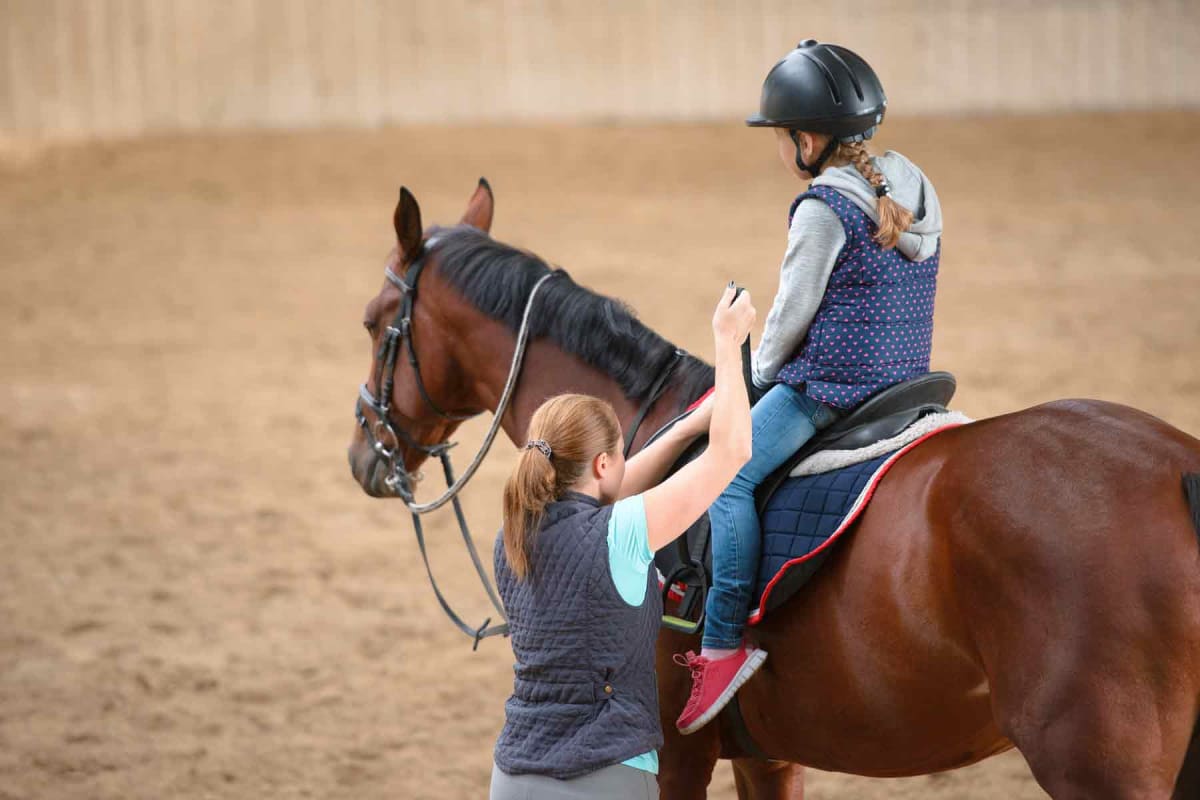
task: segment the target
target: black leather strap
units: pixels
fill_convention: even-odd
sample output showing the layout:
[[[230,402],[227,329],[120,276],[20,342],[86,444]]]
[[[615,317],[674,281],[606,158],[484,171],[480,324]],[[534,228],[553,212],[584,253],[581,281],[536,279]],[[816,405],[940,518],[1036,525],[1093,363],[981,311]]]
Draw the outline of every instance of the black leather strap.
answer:
[[[508,635],[509,627],[507,623],[492,626],[490,617],[486,618],[479,627],[473,627],[464,622],[452,608],[440,590],[432,573],[427,553],[422,525],[419,515],[413,514],[414,529],[419,548],[433,592],[441,607],[453,624],[465,634],[474,640],[473,649],[477,649],[480,640],[497,635]]]
[[[654,404],[658,400],[666,386],[668,379],[685,353],[677,349],[674,353],[671,361],[660,373],[643,403],[626,432],[623,453],[628,458],[638,430]]]
[[[730,732],[733,736],[734,742],[747,756],[763,760],[772,760],[769,756],[759,747],[749,732],[740,708],[740,702],[736,693],[730,701],[721,712],[726,721]]]
[[[712,584],[712,577],[708,570],[706,557],[711,539],[711,525],[705,525],[700,528],[702,532],[695,536],[688,551],[689,565],[698,578],[699,584],[689,581],[679,604],[681,615],[691,614],[695,606],[700,605],[696,621],[696,629],[700,631],[705,619],[705,607],[708,591]]]
[[[495,626],[491,625],[491,617],[486,618],[480,626],[473,627],[466,623],[452,608],[440,590],[433,575],[427,552],[420,514],[413,513],[412,517],[416,539],[432,590],[441,607],[453,624],[465,634],[473,639],[473,650],[477,648],[480,641],[484,638],[499,635],[508,636],[510,626],[505,622]],[[502,604],[486,573],[468,528],[458,497],[452,498],[452,505],[459,524],[464,543],[480,580],[494,607],[504,620]],[[454,484],[454,478],[449,458],[444,451],[440,454],[448,486]]]
[[[424,267],[426,254],[423,252],[405,275],[404,282],[408,287],[402,298],[398,318],[401,324],[401,335],[404,339],[409,362],[414,374],[415,382],[419,392],[425,403],[440,416],[451,421],[464,421],[477,415],[475,414],[457,414],[444,411],[430,396],[424,384],[416,351],[411,323],[418,287],[419,278]]]
[[[806,164],[803,160],[799,138],[797,130],[789,130],[789,135],[796,147],[795,164],[803,171],[815,178],[820,175],[825,164],[832,155],[839,142],[838,137],[831,137],[828,143],[818,156],[816,161],[812,165]]]
[[[463,511],[457,495],[452,500],[452,505],[464,543],[482,585],[496,611],[503,617],[504,611],[502,603],[486,572],[473,540]],[[443,453],[442,460],[445,479],[447,486],[452,486],[456,480],[449,457]]]
[[[751,341],[748,335],[741,347],[741,351],[743,378],[750,406],[752,407],[756,401],[756,389],[753,378],[751,347]]]

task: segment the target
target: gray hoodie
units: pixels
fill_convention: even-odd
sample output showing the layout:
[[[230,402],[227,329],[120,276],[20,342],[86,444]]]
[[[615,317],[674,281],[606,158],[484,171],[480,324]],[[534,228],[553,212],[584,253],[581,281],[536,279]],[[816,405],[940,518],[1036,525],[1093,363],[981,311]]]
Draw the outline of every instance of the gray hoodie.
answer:
[[[755,355],[753,372],[755,383],[761,388],[769,387],[780,369],[796,354],[818,309],[834,266],[847,238],[838,216],[824,202],[800,202],[792,219],[786,252],[781,267],[780,287],[766,321],[763,336]],[[900,237],[896,250],[912,261],[925,261],[937,251],[942,229],[941,209],[934,187],[917,166],[899,153],[889,151],[872,159],[876,169],[881,170],[891,185],[893,199],[914,213],[912,225]],[[827,168],[811,185],[835,188],[877,223],[877,200],[873,188],[852,165]]]

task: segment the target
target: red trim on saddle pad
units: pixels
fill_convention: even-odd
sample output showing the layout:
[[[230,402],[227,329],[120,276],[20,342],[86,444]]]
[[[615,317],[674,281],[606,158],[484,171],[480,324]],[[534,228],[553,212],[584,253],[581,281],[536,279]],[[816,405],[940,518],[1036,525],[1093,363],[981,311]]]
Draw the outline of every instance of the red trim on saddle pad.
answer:
[[[853,524],[866,508],[882,478],[901,457],[931,437],[948,429],[960,427],[962,423],[951,423],[927,433],[898,450],[880,466],[861,493],[855,507],[834,532],[818,547],[805,555],[785,562],[771,579],[764,590],[757,609],[753,610],[747,622],[748,625],[757,625],[765,615],[763,609],[772,590],[788,570],[818,555],[834,544]]]
[[[707,391],[690,405],[686,408],[684,413],[688,413],[694,410],[715,391],[715,386]]]

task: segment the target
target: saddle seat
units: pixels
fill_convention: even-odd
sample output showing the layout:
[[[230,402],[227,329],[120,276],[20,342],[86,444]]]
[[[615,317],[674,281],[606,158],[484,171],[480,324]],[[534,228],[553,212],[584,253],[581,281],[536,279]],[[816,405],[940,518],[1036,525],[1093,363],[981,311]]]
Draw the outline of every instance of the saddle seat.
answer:
[[[881,391],[816,435],[765,480],[756,490],[755,501],[760,514],[796,465],[816,453],[829,450],[855,450],[898,435],[925,415],[945,412],[956,390],[956,380],[950,372],[939,371],[925,374]],[[664,598],[679,584],[687,585],[675,614],[664,616],[663,626],[689,633],[694,632],[702,623],[704,595],[711,581],[711,554],[709,521],[706,513],[683,535],[656,554],[656,564],[664,579]],[[707,445],[706,436],[693,444],[671,468],[672,473],[696,457]],[[671,426],[673,421],[653,436],[651,441]]]
[[[926,414],[945,412],[956,390],[956,380],[950,372],[939,371],[928,373],[885,389],[873,396],[849,413],[815,435],[755,490],[756,506],[761,513],[771,497],[795,466],[815,453],[830,450],[855,450],[898,435]]]

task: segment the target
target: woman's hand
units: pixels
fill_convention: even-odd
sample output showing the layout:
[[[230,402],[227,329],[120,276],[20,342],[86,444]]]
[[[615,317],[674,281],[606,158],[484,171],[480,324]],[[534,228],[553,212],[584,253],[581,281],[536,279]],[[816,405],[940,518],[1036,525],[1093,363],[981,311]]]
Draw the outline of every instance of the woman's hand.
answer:
[[[712,324],[714,335],[719,342],[731,342],[738,346],[747,338],[756,318],[756,311],[750,300],[750,293],[744,289],[734,301],[736,290],[732,283],[726,289],[718,303],[713,315]]]
[[[715,393],[710,393],[693,412],[677,424],[681,433],[689,438],[693,438],[707,433],[711,422],[715,400]]]
[[[660,483],[669,469],[698,436],[708,433],[713,411],[714,399],[711,392],[700,405],[684,418],[675,423],[667,433],[657,439],[628,460],[618,499],[641,493]]]

